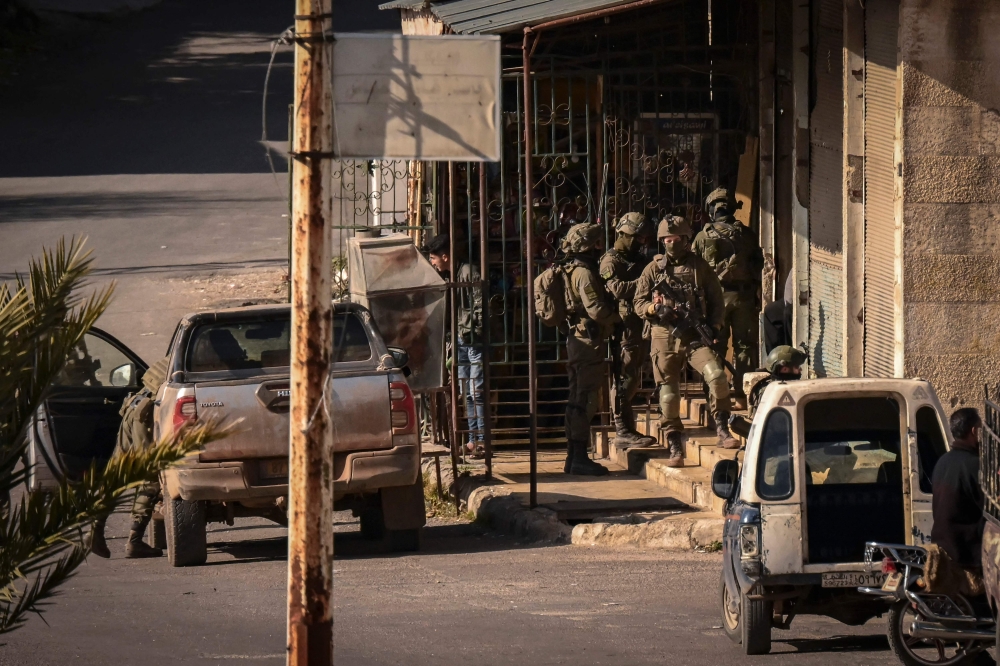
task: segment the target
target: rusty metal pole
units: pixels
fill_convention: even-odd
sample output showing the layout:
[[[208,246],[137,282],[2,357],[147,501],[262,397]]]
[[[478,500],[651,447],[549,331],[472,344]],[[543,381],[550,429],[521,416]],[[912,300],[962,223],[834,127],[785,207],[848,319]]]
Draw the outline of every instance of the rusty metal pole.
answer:
[[[449,241],[449,297],[450,301],[449,316],[449,326],[451,345],[451,369],[450,373],[451,403],[451,452],[453,473],[454,497],[456,512],[460,510],[460,499],[457,488],[458,472],[458,451],[465,445],[459,441],[458,406],[459,393],[457,384],[458,356],[457,307],[458,293],[454,286],[456,279],[456,263],[454,231],[455,227],[455,166],[453,162],[448,162],[448,199],[449,221],[448,227]]]
[[[332,418],[329,409],[329,383],[332,346],[331,249],[331,218],[330,163],[333,139],[332,114],[332,81],[331,0],[296,0],[294,102],[293,179],[291,383],[288,531],[288,574],[287,663],[291,666],[330,666],[333,662],[332,626],[333,500]]]
[[[529,504],[531,508],[537,507],[537,404],[536,321],[534,307],[535,254],[533,221],[532,126],[533,119],[532,108],[532,92],[529,43],[532,32],[531,28],[525,27],[522,47],[523,65],[525,152],[525,231],[526,271],[528,342],[529,414],[529,444],[530,448],[529,475]]]
[[[479,162],[480,214],[480,267],[482,310],[482,338],[481,343],[483,351],[482,357],[483,365],[482,370],[484,395],[482,396],[484,416],[483,428],[486,474],[487,479],[492,479],[492,438],[490,366],[491,354],[491,335],[489,313],[490,286],[489,275],[488,209],[486,162]]]

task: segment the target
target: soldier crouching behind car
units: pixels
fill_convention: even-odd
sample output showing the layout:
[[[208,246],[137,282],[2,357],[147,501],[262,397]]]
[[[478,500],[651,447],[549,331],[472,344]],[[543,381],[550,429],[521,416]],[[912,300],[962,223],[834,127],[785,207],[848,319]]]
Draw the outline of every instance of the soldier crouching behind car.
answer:
[[[563,240],[562,248],[567,257],[563,267],[566,273],[572,302],[567,304],[569,332],[567,336],[567,360],[569,391],[565,420],[568,451],[564,471],[569,474],[601,476],[610,473],[605,467],[589,458],[590,425],[595,413],[599,390],[605,379],[606,342],[615,324],[620,322],[620,318],[598,274],[597,253],[604,232],[600,225],[583,223],[572,226]]]
[[[674,326],[673,304],[654,289],[661,280],[669,280],[688,300],[690,310],[701,314],[716,334],[723,324],[725,307],[721,285],[715,273],[705,260],[690,251],[691,227],[684,218],[668,215],[658,224],[657,239],[663,242],[664,254],[658,255],[644,270],[636,286],[635,297],[635,311],[651,323],[651,357],[655,379],[659,387],[660,427],[666,431],[670,457],[664,462],[671,467],[683,467],[683,424],[680,418],[680,376],[685,362],[701,374],[709,389],[709,408],[715,421],[720,446],[727,449],[739,449],[740,443],[729,433],[728,424],[731,409],[729,385],[723,363],[711,347],[685,335]]]
[[[142,377],[143,389],[126,397],[120,412],[122,419],[115,453],[148,447],[153,443],[153,411],[155,395],[165,378],[168,359],[164,358],[150,367]],[[146,529],[151,520],[156,503],[162,499],[160,484],[157,480],[139,486],[131,513],[132,521],[125,554],[125,558],[138,558],[159,557],[163,554],[161,549],[150,546],[143,541]],[[96,522],[93,532],[91,551],[100,557],[109,558],[110,552],[104,534],[107,514]]]

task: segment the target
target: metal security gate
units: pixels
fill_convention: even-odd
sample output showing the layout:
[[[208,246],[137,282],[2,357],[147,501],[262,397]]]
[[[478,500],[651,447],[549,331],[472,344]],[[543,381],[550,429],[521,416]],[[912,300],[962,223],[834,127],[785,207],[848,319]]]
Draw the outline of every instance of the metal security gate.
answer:
[[[895,177],[894,153],[897,107],[897,52],[899,0],[870,0],[865,5],[865,162],[864,319],[865,333],[864,356],[864,375],[870,377],[893,377],[895,372],[894,351],[896,306],[894,297],[895,245],[894,181]]]
[[[842,205],[843,139],[843,13],[842,0],[813,0],[814,23],[813,70],[815,85],[815,99],[810,117],[809,279],[809,325],[810,371],[814,377],[843,376],[844,330],[843,324],[844,292],[843,269],[843,209]]]

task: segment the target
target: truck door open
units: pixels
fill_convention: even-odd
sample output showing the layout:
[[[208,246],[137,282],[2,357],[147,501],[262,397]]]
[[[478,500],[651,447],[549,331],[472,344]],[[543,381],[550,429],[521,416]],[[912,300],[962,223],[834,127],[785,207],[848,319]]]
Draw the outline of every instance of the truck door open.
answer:
[[[795,423],[792,413],[782,408],[775,408],[768,415],[761,429],[755,478],[756,492],[761,500],[762,565],[765,573],[771,575],[801,572],[803,560],[802,547],[802,519],[800,491],[796,484]]]

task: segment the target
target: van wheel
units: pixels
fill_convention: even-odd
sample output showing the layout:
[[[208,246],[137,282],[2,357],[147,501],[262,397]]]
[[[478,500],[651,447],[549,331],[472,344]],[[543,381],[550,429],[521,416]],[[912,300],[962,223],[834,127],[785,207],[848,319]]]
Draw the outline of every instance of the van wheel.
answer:
[[[205,506],[203,502],[164,499],[164,522],[168,561],[173,567],[178,567],[204,564],[207,559],[206,516]]]
[[[757,655],[770,653],[771,647],[772,602],[748,599],[746,594],[741,593],[740,606],[741,641],[746,655]]]
[[[725,582],[725,576],[723,575],[720,580],[720,591],[722,622],[722,626],[726,634],[730,640],[737,644],[742,643],[742,637],[740,619],[740,598],[730,594]]]
[[[981,659],[986,655],[986,650],[970,655],[965,652],[976,648],[975,640],[962,643],[928,639],[918,639],[910,636],[910,627],[914,620],[922,619],[914,610],[908,600],[902,600],[893,604],[888,614],[888,640],[892,650],[901,663],[907,666],[953,666],[982,663]],[[963,598],[959,597],[955,599],[960,607],[964,606],[967,612],[971,612],[971,607]]]

